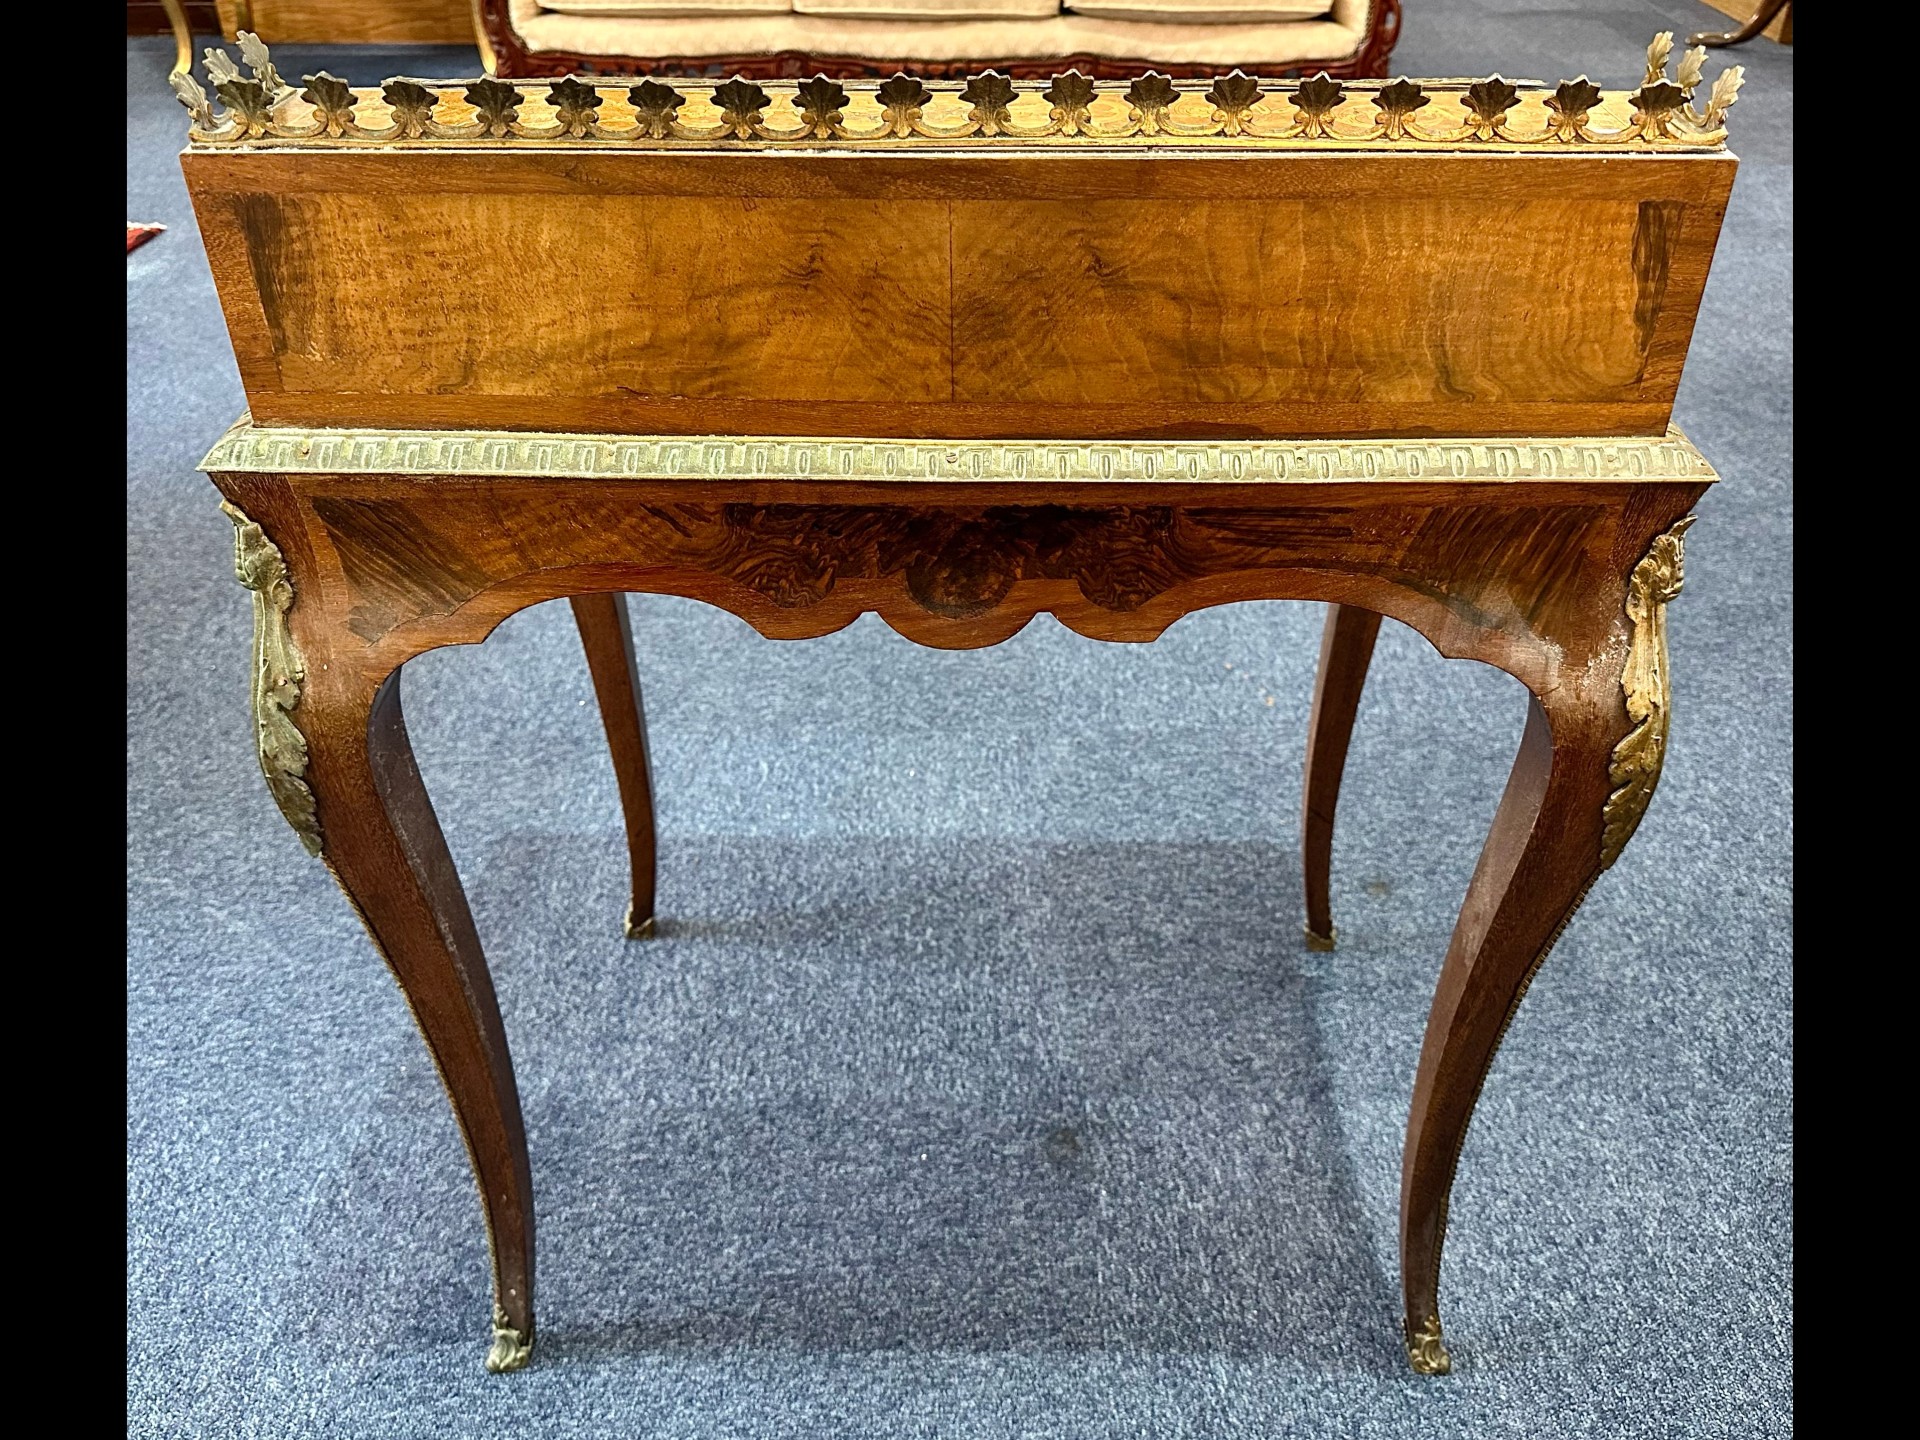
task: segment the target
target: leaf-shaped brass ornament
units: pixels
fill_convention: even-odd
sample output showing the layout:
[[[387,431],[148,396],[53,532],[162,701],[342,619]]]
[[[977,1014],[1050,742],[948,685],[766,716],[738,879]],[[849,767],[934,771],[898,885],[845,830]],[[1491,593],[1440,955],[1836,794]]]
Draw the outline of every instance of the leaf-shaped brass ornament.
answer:
[[[1599,102],[1602,90],[1583,75],[1574,81],[1563,81],[1545,103],[1550,113],[1549,132],[1562,141],[1593,138],[1587,129],[1587,118],[1593,106]]]
[[[268,48],[254,32],[242,30],[236,32],[237,45],[242,59],[254,71],[254,78],[258,80],[271,101],[276,101],[283,92],[290,89],[281,78],[270,60]]]
[[[477,112],[486,133],[496,137],[507,136],[517,116],[522,97],[516,87],[494,78],[488,78],[465,87],[464,98]]]
[[[1385,139],[1401,138],[1408,134],[1412,116],[1415,112],[1431,103],[1431,98],[1424,93],[1422,87],[1403,77],[1383,87],[1374,96],[1372,102],[1379,111],[1376,123]]]
[[[300,96],[314,107],[316,120],[328,135],[337,137],[345,133],[353,124],[354,96],[345,82],[323,70],[317,74],[303,77],[306,85]]]
[[[1707,54],[1705,47],[1696,46],[1689,49],[1684,53],[1676,74],[1676,82],[1682,90],[1690,96],[1700,83]]]
[[[825,140],[840,132],[844,109],[849,97],[843,86],[821,74],[799,85],[791,103],[800,111],[809,135]]]
[[[1075,135],[1091,128],[1090,106],[1095,92],[1094,82],[1074,69],[1054,78],[1043,94],[1050,106],[1050,114],[1062,134]]]
[[[1620,680],[1627,717],[1634,727],[1614,746],[1608,766],[1611,789],[1604,803],[1600,860],[1602,869],[1613,865],[1643,818],[1659,781],[1670,732],[1670,666],[1666,606],[1680,595],[1684,581],[1684,537],[1696,518],[1688,515],[1656,539],[1629,577],[1625,609],[1632,627],[1626,663]]]
[[[1149,72],[1131,84],[1125,96],[1132,109],[1132,116],[1142,134],[1153,135],[1167,128],[1168,113],[1178,98],[1178,93],[1169,77],[1155,72]]]
[[[759,86],[737,76],[714,91],[712,101],[722,112],[722,124],[732,136],[742,139],[752,138],[760,122],[760,116],[770,103],[770,96]]]
[[[549,88],[548,101],[555,109],[558,124],[569,134],[578,137],[585,136],[596,122],[602,99],[593,87],[573,77],[567,77],[553,83]]]
[[[191,126],[200,130],[210,132],[216,128],[210,98],[188,70],[179,70],[169,75],[169,84],[179,101],[189,112]]]
[[[1232,136],[1244,133],[1247,114],[1261,99],[1258,81],[1237,69],[1226,76],[1216,78],[1205,97],[1215,108],[1215,118],[1226,135]]]
[[[1740,66],[1731,66],[1721,72],[1712,85],[1704,115],[1704,123],[1708,129],[1719,129],[1724,123],[1727,112],[1736,99],[1744,78],[1744,68]]]
[[[1664,31],[1655,35],[1648,48],[1645,74],[1642,85],[1652,85],[1664,79],[1667,65],[1673,48],[1674,36],[1672,31]]]
[[[414,82],[402,80],[391,80],[382,87],[382,97],[392,111],[393,121],[400,134],[415,139],[424,133],[430,121],[436,98],[433,92]]]
[[[1497,74],[1468,87],[1464,101],[1470,112],[1468,131],[1473,137],[1487,139],[1499,137],[1503,132],[1507,112],[1520,102],[1517,88]]]
[[[204,65],[210,84],[217,88],[221,84],[240,78],[240,72],[233,60],[224,50],[209,47],[204,53]]]
[[[1645,138],[1672,138],[1671,123],[1685,106],[1686,96],[1678,86],[1669,81],[1663,80],[1642,87],[1628,98],[1635,108],[1634,122],[1639,132]]]
[[[664,139],[669,135],[678,110],[685,102],[686,97],[669,86],[647,79],[629,88],[628,101],[636,113],[636,121],[641,130],[651,139]]]
[[[1324,138],[1330,134],[1331,115],[1344,99],[1344,87],[1323,72],[1302,82],[1291,99],[1299,114],[1298,133],[1308,138]]]
[[[961,99],[970,105],[969,118],[975,122],[983,135],[994,136],[1005,132],[1010,123],[1009,110],[1015,94],[1013,83],[1005,76],[991,70],[970,78],[961,92]]]
[[[248,138],[257,138],[265,134],[271,113],[271,101],[262,84],[257,80],[236,78],[216,84],[215,93],[231,112]]]
[[[888,134],[899,137],[909,136],[923,109],[933,98],[932,93],[921,80],[902,73],[897,73],[877,88],[876,99],[882,107]]]

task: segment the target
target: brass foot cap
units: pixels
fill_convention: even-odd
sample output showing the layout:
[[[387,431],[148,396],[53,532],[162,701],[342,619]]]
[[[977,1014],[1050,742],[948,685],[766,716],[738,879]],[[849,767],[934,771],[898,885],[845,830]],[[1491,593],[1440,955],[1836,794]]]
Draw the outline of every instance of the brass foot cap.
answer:
[[[486,1369],[492,1373],[509,1373],[524,1368],[530,1360],[533,1347],[532,1334],[506,1326],[496,1324],[493,1331],[493,1340],[485,1361]]]
[[[1451,1360],[1442,1335],[1440,1323],[1437,1317],[1430,1317],[1419,1328],[1408,1330],[1406,1341],[1408,1357],[1413,1371],[1423,1375],[1445,1375],[1451,1372]]]
[[[1330,927],[1327,933],[1323,935],[1316,932],[1309,926],[1302,925],[1306,946],[1309,950],[1319,952],[1330,952],[1335,950],[1338,932],[1336,927]]]
[[[649,915],[636,923],[632,905],[624,916],[623,927],[625,938],[632,940],[650,939],[656,935],[656,920],[654,916]]]

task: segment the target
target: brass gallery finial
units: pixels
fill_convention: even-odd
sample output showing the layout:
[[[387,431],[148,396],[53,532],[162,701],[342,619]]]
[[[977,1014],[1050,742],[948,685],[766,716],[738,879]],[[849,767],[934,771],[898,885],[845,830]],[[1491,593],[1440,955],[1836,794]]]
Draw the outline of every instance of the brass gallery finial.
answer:
[[[257,36],[242,31],[239,50],[250,74],[217,48],[206,51],[206,71],[220,111],[190,75],[177,75],[172,86],[190,116],[194,144],[335,147],[352,145],[517,143],[649,148],[665,145],[942,146],[983,142],[1256,148],[1511,150],[1613,147],[1665,150],[1720,149],[1743,71],[1731,66],[1715,79],[1704,107],[1694,108],[1706,51],[1689,49],[1670,79],[1672,32],[1656,35],[1637,91],[1604,91],[1583,76],[1552,89],[1495,75],[1479,81],[1335,81],[1324,72],[1295,82],[1265,82],[1236,70],[1207,82],[1178,83],[1152,72],[1120,90],[1070,70],[1041,85],[986,71],[959,84],[928,82],[903,74],[882,82],[809,80],[761,85],[738,76],[720,83],[592,76],[528,82],[391,80],[381,87],[353,88],[325,72],[304,77],[304,89],[283,82]]]

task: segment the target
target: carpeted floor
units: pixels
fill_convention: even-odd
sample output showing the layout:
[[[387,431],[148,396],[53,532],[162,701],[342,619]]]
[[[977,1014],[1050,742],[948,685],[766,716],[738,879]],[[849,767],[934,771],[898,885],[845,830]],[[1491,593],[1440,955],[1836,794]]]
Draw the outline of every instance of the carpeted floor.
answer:
[[[401,999],[334,886],[283,826],[254,770],[245,702],[249,602],[230,577],[230,530],[195,462],[244,404],[174,157],[184,135],[162,40],[129,43],[129,212],[171,228],[129,257],[129,1432],[139,1436],[890,1436],[1767,1437],[1790,1431],[1790,52],[1756,42],[1733,132],[1742,167],[1676,417],[1724,473],[1689,541],[1687,593],[1670,613],[1678,708],[1665,782],[1645,825],[1545,967],[1496,1065],[1463,1159],[1443,1286],[1457,1373],[1421,1381],[1400,1357],[1394,1256],[1399,1153],[1417,1046],[1440,954],[1520,730],[1520,688],[1387,625],[1359,723],[1335,862],[1339,953],[1303,952],[1293,839],[1319,608],[1249,604],[1190,616],[1152,647],[1098,646],[1043,618],[996,650],[921,651],[872,620],[805,645],[765,641],[725,613],[666,598],[633,601],[661,792],[663,940],[622,943],[623,857],[614,787],[566,606],[523,612],[481,647],[432,654],[409,668],[408,718],[493,962],[524,1092],[541,1226],[541,1350],[523,1375],[485,1375],[486,1246],[459,1136]],[[1649,34],[1719,21],[1688,0],[1411,0],[1396,69],[1634,81]],[[471,53],[287,50],[285,73],[474,73]]]

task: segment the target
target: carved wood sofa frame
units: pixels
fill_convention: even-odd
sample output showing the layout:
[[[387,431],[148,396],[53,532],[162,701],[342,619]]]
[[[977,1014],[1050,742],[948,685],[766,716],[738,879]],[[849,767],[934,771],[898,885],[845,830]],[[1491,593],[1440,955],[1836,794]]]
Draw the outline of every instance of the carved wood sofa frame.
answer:
[[[390,82],[377,92],[316,75],[296,94],[254,43],[250,74],[216,61],[217,108],[190,79],[178,88],[194,119],[184,164],[252,408],[204,462],[236,527],[238,576],[255,594],[254,702],[262,772],[289,822],[338,879],[399,982],[444,1078],[477,1174],[494,1265],[493,1370],[524,1365],[534,1340],[533,1188],[513,1068],[478,935],[409,748],[400,695],[404,662],[438,646],[475,643],[523,606],[571,598],[612,742],[634,864],[630,935],[653,926],[654,834],[643,722],[621,591],[702,598],[780,639],[826,635],[871,610],[913,641],[950,648],[996,644],[1043,610],[1087,637],[1147,642],[1192,609],[1259,597],[1330,604],[1309,740],[1303,843],[1308,944],[1333,945],[1326,876],[1342,761],[1380,616],[1517,678],[1532,696],[1520,750],[1442,967],[1414,1084],[1402,1177],[1404,1337],[1416,1370],[1447,1371],[1437,1295],[1454,1166],[1492,1057],[1538,965],[1647,810],[1669,723],[1665,606],[1678,592],[1690,509],[1715,476],[1669,415],[1735,165],[1723,142],[1737,69],[1697,105],[1698,54],[1668,80],[1665,36],[1631,95],[1588,84],[1345,87],[1323,78],[1280,92],[1231,75],[1206,88],[1137,81],[1124,95],[1063,75],[1040,94],[1009,83],[759,86]]]

